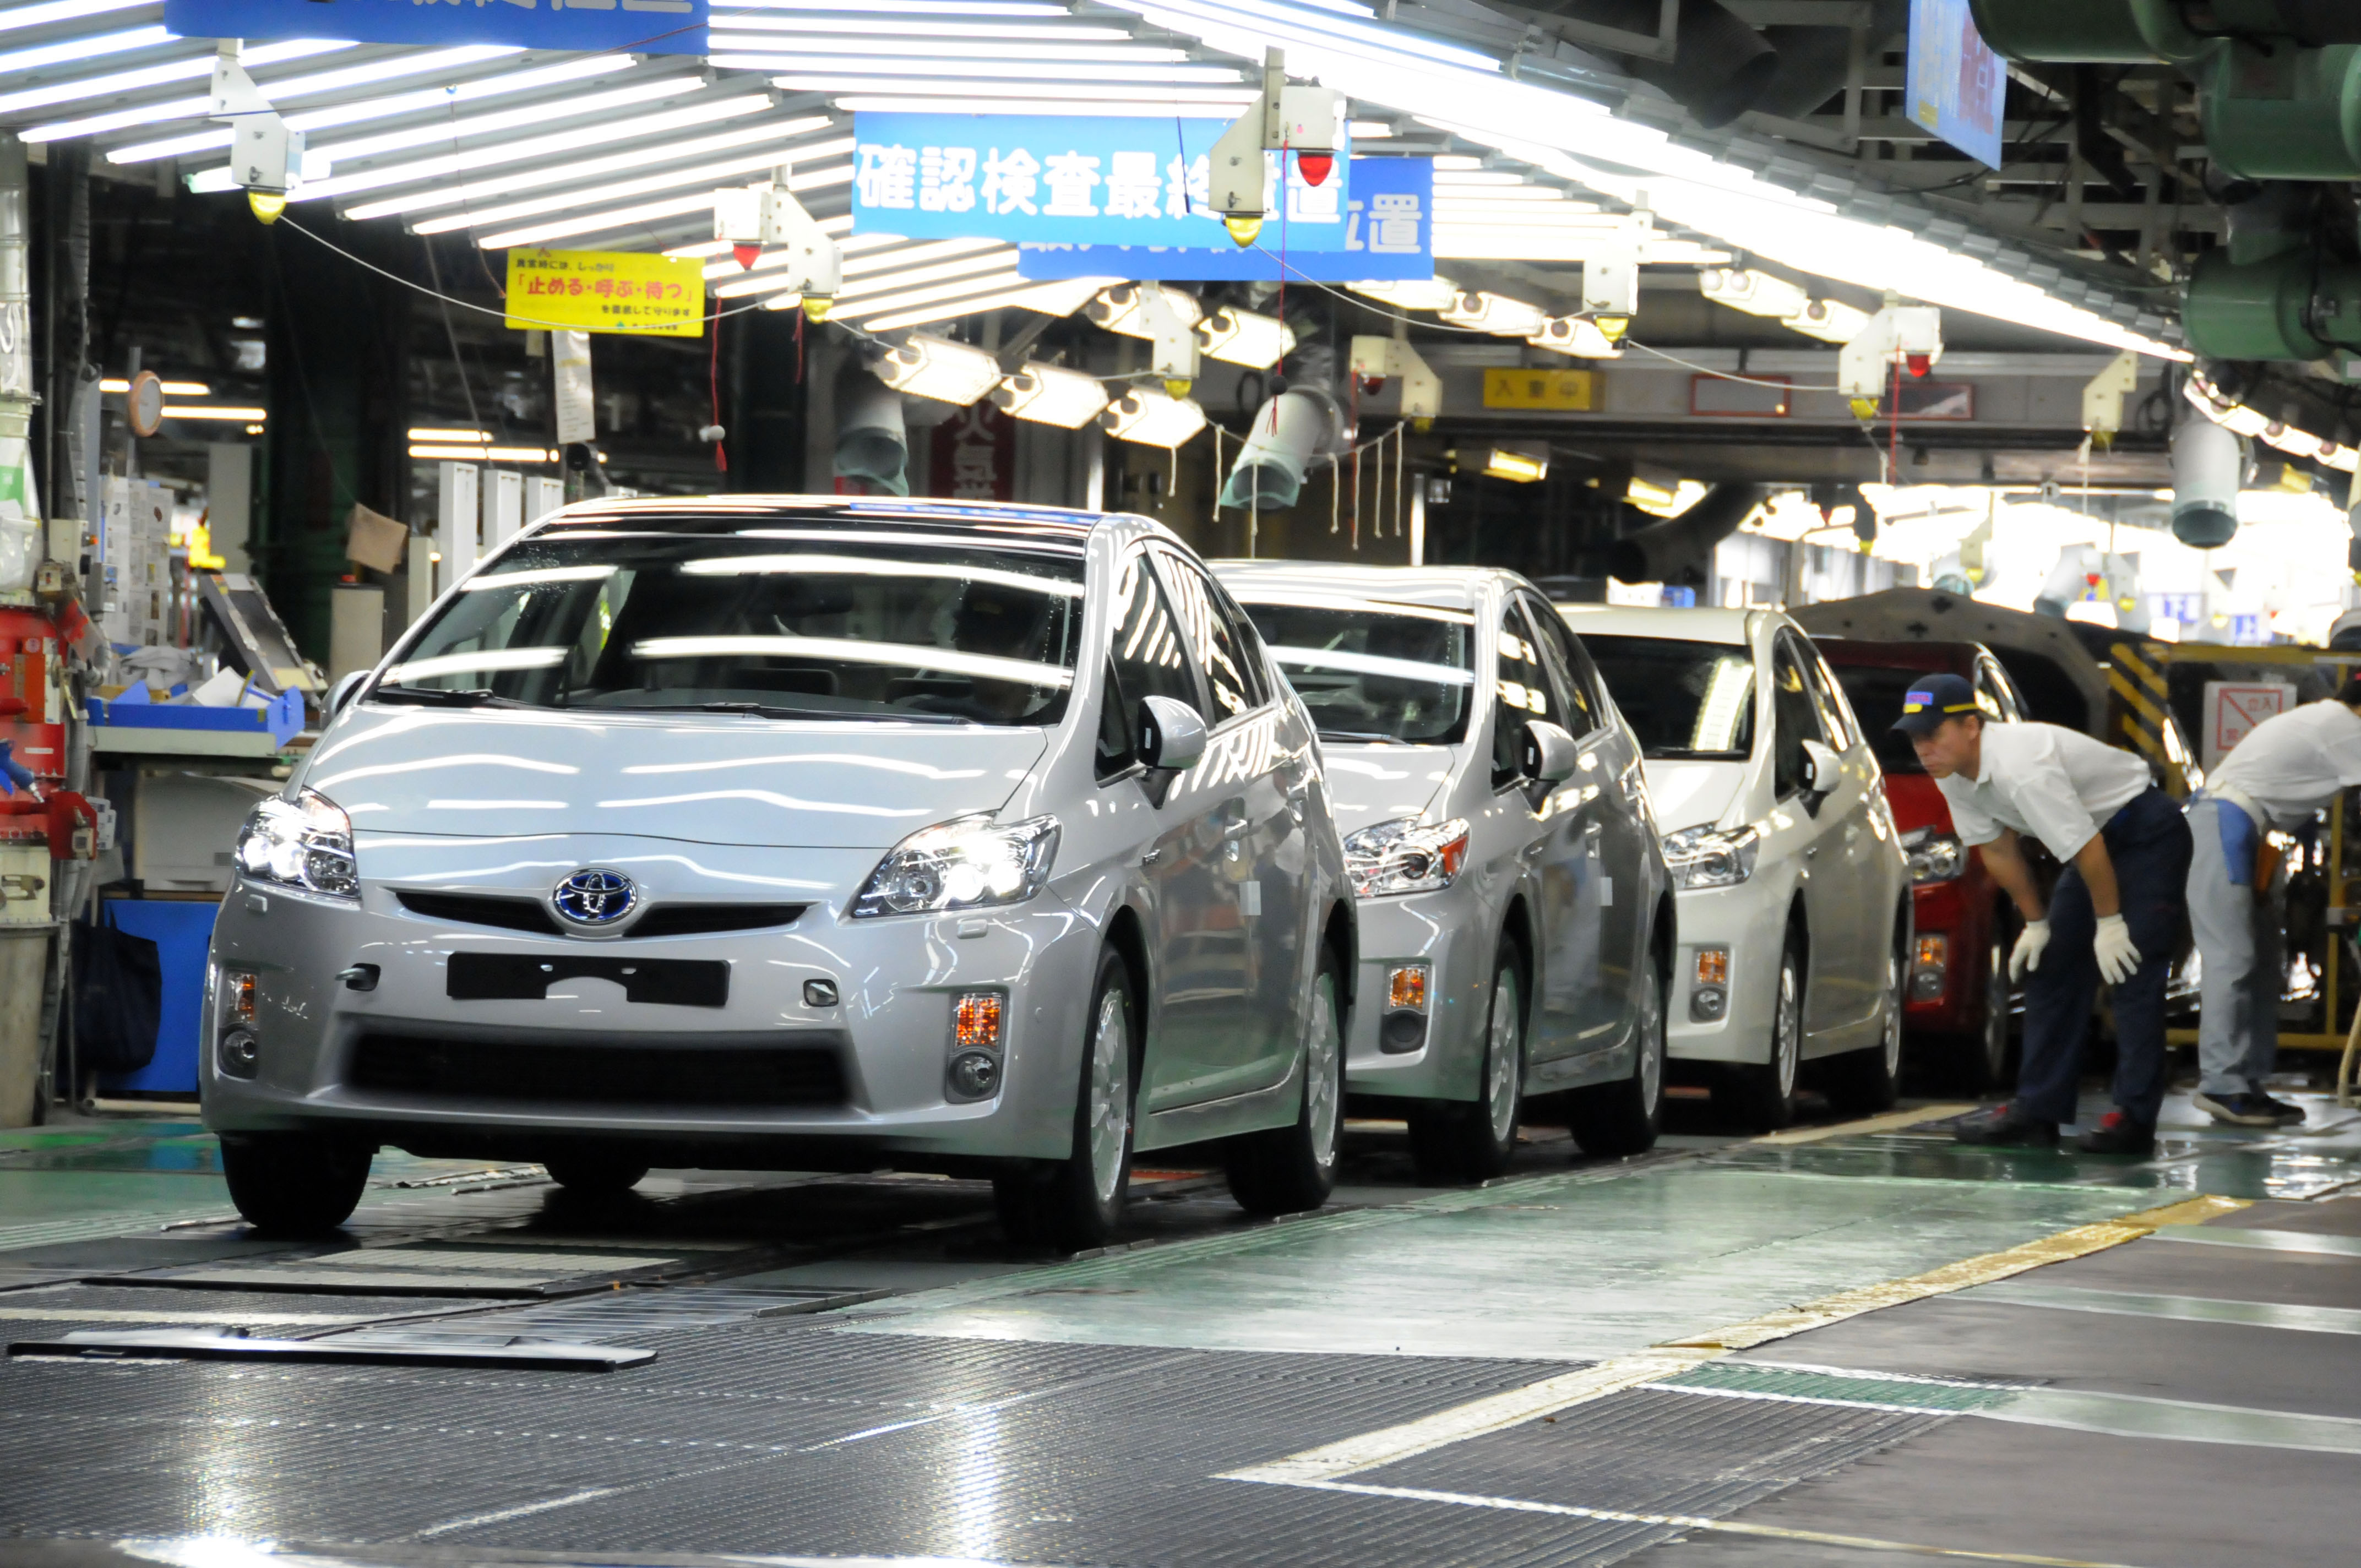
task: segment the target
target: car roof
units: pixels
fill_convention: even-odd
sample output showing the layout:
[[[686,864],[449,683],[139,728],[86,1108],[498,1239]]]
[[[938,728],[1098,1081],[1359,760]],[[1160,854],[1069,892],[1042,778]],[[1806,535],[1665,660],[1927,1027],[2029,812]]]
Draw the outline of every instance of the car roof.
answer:
[[[1477,607],[1488,586],[1505,587],[1523,582],[1518,575],[1500,568],[1476,566],[1382,566],[1323,562],[1220,559],[1209,563],[1219,578],[1243,601],[1260,592],[1282,592],[1319,598],[1343,597],[1371,601],[1467,610]]]
[[[1979,658],[1988,653],[1982,644],[1971,641],[1885,642],[1861,639],[1817,637],[1813,640],[1831,665],[1950,673],[1965,676],[1973,674]]]
[[[915,498],[741,494],[612,498],[574,503],[539,521],[539,527],[605,526],[653,532],[721,532],[768,527],[925,524],[930,532],[972,531],[981,543],[1018,535],[1038,545],[1063,541],[1079,550],[1093,532],[1105,527],[1122,535],[1174,537],[1154,520],[1134,515],[1011,503]]]
[[[1773,612],[1759,609],[1686,609],[1561,603],[1555,607],[1576,635],[1631,635],[1722,643],[1750,644],[1754,617]]]

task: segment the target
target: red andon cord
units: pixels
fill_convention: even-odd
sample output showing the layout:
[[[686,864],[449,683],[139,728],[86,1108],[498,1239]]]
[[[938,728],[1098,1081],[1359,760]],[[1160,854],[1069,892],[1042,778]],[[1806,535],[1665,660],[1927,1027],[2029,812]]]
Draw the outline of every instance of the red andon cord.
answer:
[[[714,305],[714,313],[709,321],[709,334],[711,341],[709,363],[709,389],[712,406],[711,422],[718,430],[722,424],[718,389],[718,363],[720,313],[718,296]],[[724,474],[728,472],[725,444],[718,437],[714,444],[717,471]]]

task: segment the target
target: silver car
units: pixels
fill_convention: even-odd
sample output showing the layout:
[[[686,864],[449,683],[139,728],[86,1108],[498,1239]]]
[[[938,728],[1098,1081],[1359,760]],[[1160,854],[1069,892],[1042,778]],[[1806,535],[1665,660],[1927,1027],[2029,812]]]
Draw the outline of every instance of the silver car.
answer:
[[[737,496],[587,503],[555,513],[448,592],[378,670],[335,693],[335,717],[294,778],[247,823],[212,948],[201,1092],[240,1212],[273,1231],[321,1231],[350,1213],[375,1149],[540,1160],[567,1187],[616,1192],[662,1166],[931,1170],[990,1176],[1011,1231],[1065,1246],[1101,1241],[1119,1218],[1134,1152],[1215,1144],[1239,1202],[1258,1213],[1317,1208],[1332,1187],[1356,957],[1356,912],[1310,717],[1267,661],[1251,625],[1184,545],[1145,518],[939,502]]]
[[[1327,565],[1217,562],[1215,571],[1245,607],[1318,725],[1360,914],[1362,975],[1347,1058],[1347,1091],[1408,1120],[1416,1161],[1427,1180],[1488,1179],[1507,1166],[1528,1098],[1549,1095],[1588,1152],[1623,1154],[1650,1147],[1659,1127],[1675,914],[1637,745],[1580,645],[1538,592],[1513,573],[1479,568],[1359,568]]]

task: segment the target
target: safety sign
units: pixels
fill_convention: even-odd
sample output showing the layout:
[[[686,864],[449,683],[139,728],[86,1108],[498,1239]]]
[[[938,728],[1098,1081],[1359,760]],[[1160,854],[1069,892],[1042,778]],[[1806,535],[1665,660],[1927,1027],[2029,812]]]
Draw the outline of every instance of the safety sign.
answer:
[[[179,37],[251,39],[333,38],[369,43],[514,45],[529,49],[705,55],[708,51],[708,0],[447,0],[420,4],[413,0],[164,0],[165,29]]]
[[[2200,763],[2209,773],[2259,724],[2287,710],[2294,703],[2295,688],[2281,683],[2237,683],[2213,681],[2203,686],[2203,732]]]
[[[705,302],[701,263],[695,258],[675,258],[652,254],[550,250],[513,247],[507,252],[506,324],[512,329],[575,328],[592,332],[696,337],[702,335]]]

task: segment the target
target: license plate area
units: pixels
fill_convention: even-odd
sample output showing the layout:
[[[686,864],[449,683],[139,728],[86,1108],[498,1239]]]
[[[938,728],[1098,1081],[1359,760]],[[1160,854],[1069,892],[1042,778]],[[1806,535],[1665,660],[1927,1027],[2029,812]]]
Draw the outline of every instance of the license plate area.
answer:
[[[447,996],[456,1001],[543,1000],[552,984],[580,978],[597,978],[620,985],[631,1003],[711,1008],[727,1006],[730,967],[726,961],[587,955],[492,954],[460,952],[450,955],[446,970]]]

